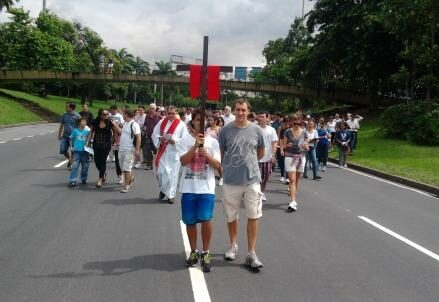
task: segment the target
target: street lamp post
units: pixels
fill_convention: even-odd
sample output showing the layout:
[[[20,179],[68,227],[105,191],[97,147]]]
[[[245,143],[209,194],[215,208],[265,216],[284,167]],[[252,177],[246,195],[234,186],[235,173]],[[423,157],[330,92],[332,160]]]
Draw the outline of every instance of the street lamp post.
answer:
[[[43,0],[43,12],[46,12],[47,7],[46,6],[46,0]]]

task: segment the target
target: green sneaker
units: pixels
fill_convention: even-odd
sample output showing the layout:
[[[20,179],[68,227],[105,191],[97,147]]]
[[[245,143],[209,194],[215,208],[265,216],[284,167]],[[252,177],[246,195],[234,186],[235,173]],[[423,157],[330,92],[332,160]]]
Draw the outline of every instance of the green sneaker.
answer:
[[[198,261],[200,257],[199,253],[196,251],[191,251],[189,258],[186,261],[186,265],[189,267],[193,267]]]
[[[212,270],[211,257],[209,253],[207,252],[202,254],[201,255],[201,267],[203,272],[208,273]]]

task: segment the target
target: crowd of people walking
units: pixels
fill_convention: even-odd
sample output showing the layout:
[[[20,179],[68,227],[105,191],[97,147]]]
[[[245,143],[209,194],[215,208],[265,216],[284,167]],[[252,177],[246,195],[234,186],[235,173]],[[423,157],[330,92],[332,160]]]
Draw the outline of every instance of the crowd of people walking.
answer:
[[[165,108],[150,104],[148,110],[142,105],[135,110],[127,108],[120,111],[115,104],[108,109],[100,109],[95,119],[85,104],[78,115],[75,103],[66,103],[66,111],[61,118],[58,136],[60,143],[60,153],[66,157],[70,171],[68,187],[75,188],[79,183],[87,185],[89,161],[94,160],[98,175],[95,185],[98,190],[107,182],[107,161],[114,161],[116,168],[116,184],[121,185],[120,193],[128,193],[135,182],[134,169],[152,170],[157,180],[158,199],[165,200],[170,204],[175,203],[178,188],[181,194],[182,221],[187,225],[187,233],[192,251],[185,265],[193,266],[200,261],[203,272],[211,272],[212,266],[209,248],[212,235],[212,224],[216,187],[222,187],[222,202],[227,222],[230,244],[224,255],[225,260],[232,261],[238,256],[237,228],[241,204],[244,203],[247,220],[247,256],[244,263],[251,269],[259,269],[264,266],[255,253],[263,202],[268,202],[265,192],[273,171],[278,167],[280,174],[280,182],[288,185],[289,196],[287,212],[296,212],[298,208],[297,194],[301,177],[308,178],[308,170],[312,169],[312,180],[321,181],[327,166],[328,154],[338,148],[339,167],[346,167],[347,158],[357,148],[359,124],[363,117],[350,113],[343,117],[337,114],[326,119],[322,117],[314,118],[297,112],[289,116],[278,113],[271,115],[267,112],[253,113],[249,102],[244,99],[237,99],[233,108],[227,106],[222,110],[206,111],[204,124],[201,110],[191,108],[179,110],[173,106]],[[202,250],[197,249],[197,224],[201,224]],[[81,172],[78,180],[79,167]]]

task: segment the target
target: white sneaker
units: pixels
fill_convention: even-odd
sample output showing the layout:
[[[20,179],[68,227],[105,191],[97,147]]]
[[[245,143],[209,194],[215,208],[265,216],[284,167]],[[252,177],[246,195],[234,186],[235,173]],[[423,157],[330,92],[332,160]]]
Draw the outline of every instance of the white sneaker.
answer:
[[[107,156],[106,162],[110,162],[110,158],[111,157]]]
[[[262,199],[263,201],[267,201],[266,195],[263,193],[262,195]]]
[[[122,185],[124,182],[123,176],[121,175],[122,176],[118,176],[117,179],[116,184]]]
[[[289,209],[290,207],[293,211],[297,211],[297,206],[298,206],[296,201],[291,201],[289,204]]]
[[[286,180],[287,185],[288,184],[290,183],[290,182],[288,178]]]
[[[236,245],[232,246],[225,252],[224,258],[229,261],[231,261],[235,260],[238,254],[238,246]]]
[[[344,164],[344,167],[347,168],[348,167],[347,164]]]
[[[281,177],[280,180],[280,182],[285,182],[285,178],[283,177]]]
[[[141,166],[141,164],[140,163],[136,163],[134,167],[135,169],[139,169]]]
[[[322,169],[323,172],[326,172],[326,166],[323,166]]]
[[[218,184],[218,186],[223,186],[223,178],[220,178]]]

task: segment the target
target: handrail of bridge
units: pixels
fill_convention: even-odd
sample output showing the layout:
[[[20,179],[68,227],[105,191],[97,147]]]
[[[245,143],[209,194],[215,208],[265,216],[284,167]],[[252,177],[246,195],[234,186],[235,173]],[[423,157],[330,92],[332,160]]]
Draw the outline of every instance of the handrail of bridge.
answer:
[[[18,70],[0,70],[0,82],[37,81],[75,81],[84,82],[88,81],[107,82],[134,82],[158,84],[179,85],[189,85],[189,78],[178,76],[144,75],[120,74],[77,72],[50,71],[28,70],[24,71]],[[248,91],[264,93],[287,94],[307,98],[323,98],[329,100],[337,101],[349,104],[366,105],[370,104],[370,98],[366,95],[362,95],[347,91],[336,90],[336,92],[323,89],[319,90],[310,89],[287,85],[268,84],[252,82],[221,80],[220,87],[223,89],[239,91]]]

